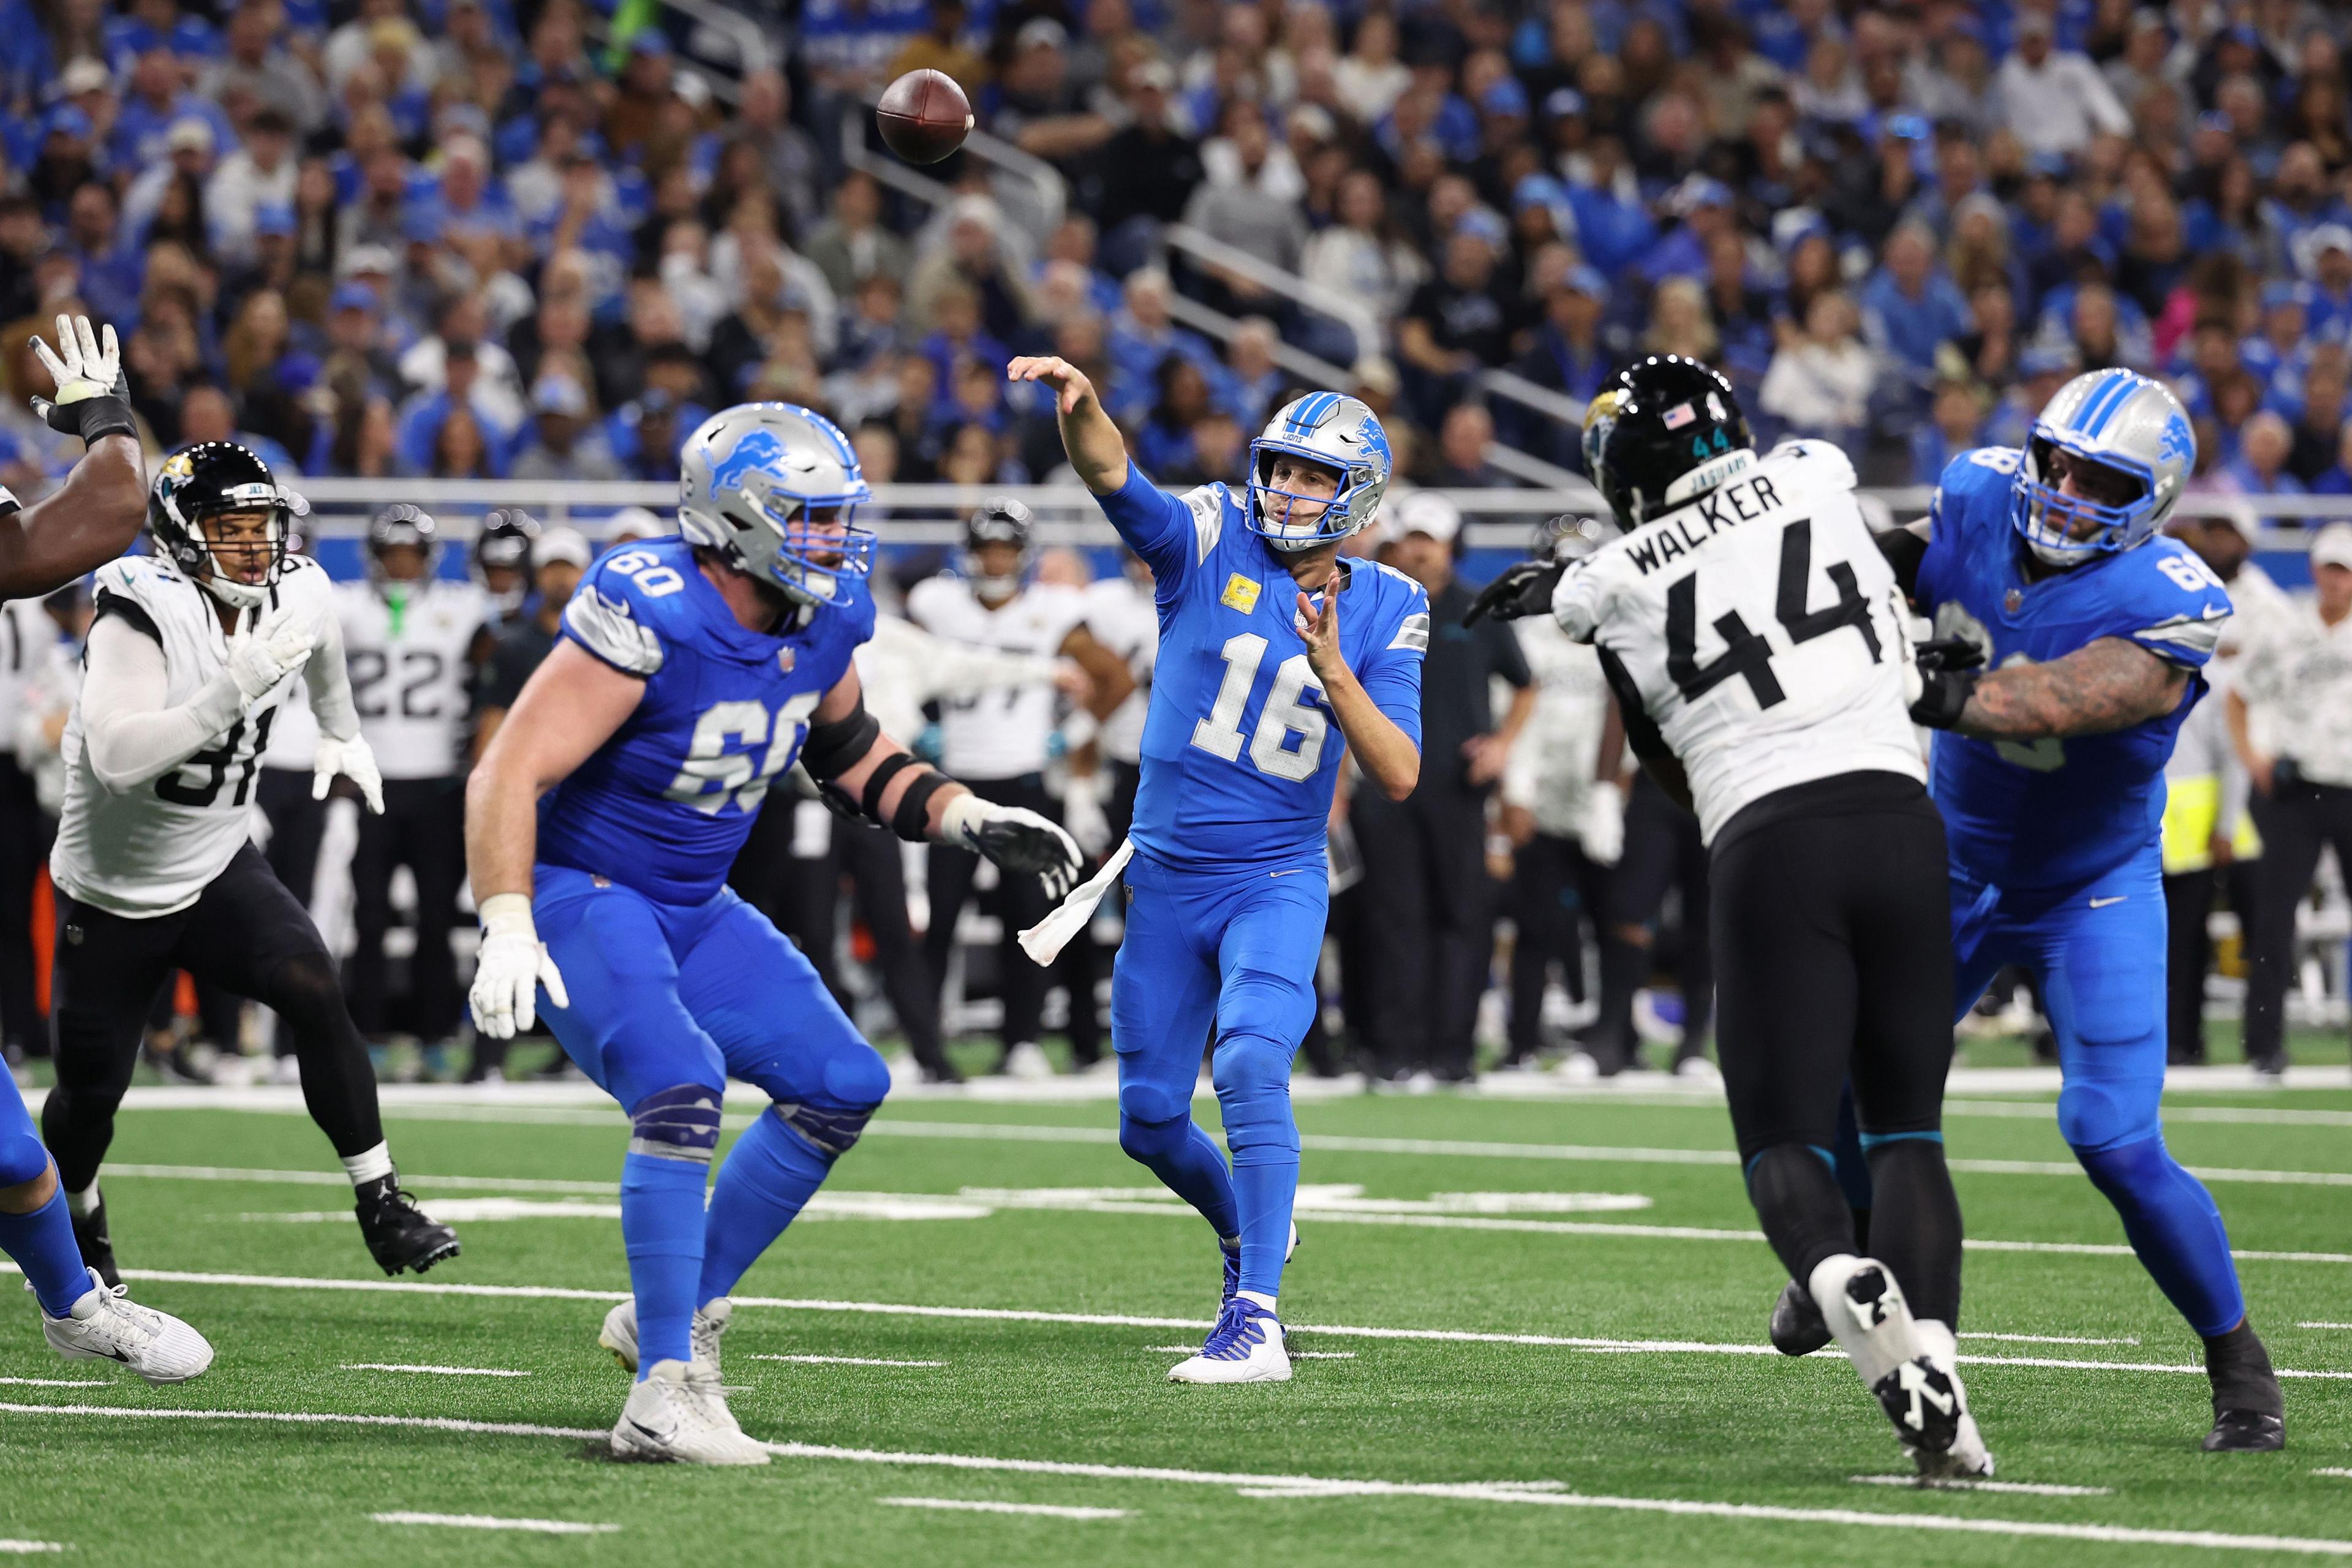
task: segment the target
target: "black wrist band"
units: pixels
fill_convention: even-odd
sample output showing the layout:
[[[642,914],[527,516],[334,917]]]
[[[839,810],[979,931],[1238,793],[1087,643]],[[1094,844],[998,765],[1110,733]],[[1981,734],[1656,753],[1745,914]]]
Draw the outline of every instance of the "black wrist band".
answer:
[[[1977,670],[1931,672],[1924,677],[1922,697],[1910,707],[1910,716],[1916,723],[1942,731],[1956,728],[1979,676]]]
[[[137,425],[131,406],[126,399],[111,395],[104,395],[85,399],[68,406],[76,418],[78,432],[87,446],[106,436],[120,434],[137,439]]]

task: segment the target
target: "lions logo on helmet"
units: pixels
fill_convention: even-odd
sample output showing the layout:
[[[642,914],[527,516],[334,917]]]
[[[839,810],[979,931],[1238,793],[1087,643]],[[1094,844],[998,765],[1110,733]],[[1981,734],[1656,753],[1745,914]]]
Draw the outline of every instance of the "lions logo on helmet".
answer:
[[[2130,370],[2108,369],[2079,375],[2058,391],[2033,426],[2012,481],[2010,521],[2039,560],[2067,568],[2141,544],[2160,530],[2177,504],[2195,461],[2195,438],[2187,414],[2170,389]],[[2070,476],[2076,493],[2063,492]]]
[[[785,403],[740,405],[711,416],[688,438],[681,454],[679,530],[689,542],[716,551],[732,566],[771,584],[805,605],[846,606],[854,598],[853,584],[870,575],[879,536],[853,525],[856,508],[872,498],[855,451],[840,429],[822,415]]]
[[[1328,392],[1306,395],[1278,409],[1252,446],[1245,525],[1279,551],[1299,552],[1340,540],[1364,527],[1375,516],[1391,474],[1392,450],[1376,415],[1359,399]],[[1286,455],[1331,470],[1338,478],[1338,491],[1329,498],[1276,489],[1271,482],[1276,458]],[[1320,508],[1310,521],[1291,521],[1301,501]]]

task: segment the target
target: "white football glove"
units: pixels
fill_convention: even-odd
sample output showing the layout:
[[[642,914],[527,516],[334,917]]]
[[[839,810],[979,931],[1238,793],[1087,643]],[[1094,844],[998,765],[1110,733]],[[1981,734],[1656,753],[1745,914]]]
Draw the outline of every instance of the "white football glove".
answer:
[[[1087,858],[1097,858],[1108,851],[1113,844],[1110,825],[1101,802],[1101,781],[1098,776],[1072,774],[1065,781],[1064,798],[1065,826]]]
[[[1617,783],[1597,782],[1591,788],[1578,827],[1578,837],[1586,858],[1600,867],[1614,867],[1622,858],[1624,847],[1624,795]]]
[[[561,973],[537,935],[529,896],[508,892],[483,900],[479,911],[483,931],[469,1001],[478,1031],[490,1038],[506,1039],[532,1027],[536,1019],[536,993],[543,985],[553,1006],[568,1009],[569,996]]]
[[[361,734],[341,739],[320,734],[314,758],[313,800],[327,799],[334,778],[339,773],[351,779],[360,790],[371,812],[381,816],[384,810],[382,774],[369,744]]]
[[[118,395],[121,375],[121,354],[116,331],[110,324],[98,331],[89,318],[60,315],[55,319],[59,348],[55,352],[37,335],[31,340],[32,349],[55,383],[56,398],[32,397],[31,406],[36,416],[63,434],[79,434],[79,418],[73,405],[95,397]]]
[[[268,613],[250,631],[240,631],[229,637],[228,669],[247,708],[275,689],[285,678],[304,667],[314,647],[315,635],[310,626],[297,623],[289,607],[281,606]]]
[[[980,854],[1008,872],[1037,874],[1050,900],[1058,902],[1076,886],[1083,858],[1076,842],[1059,825],[1029,809],[999,805],[970,794],[954,798],[942,811],[941,841]]]

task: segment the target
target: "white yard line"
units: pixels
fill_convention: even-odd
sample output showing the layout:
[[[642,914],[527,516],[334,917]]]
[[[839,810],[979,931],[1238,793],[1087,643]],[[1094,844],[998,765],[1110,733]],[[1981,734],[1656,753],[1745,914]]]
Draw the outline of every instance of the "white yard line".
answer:
[[[911,1360],[809,1354],[751,1354],[743,1359],[806,1364],[835,1364],[878,1367],[940,1368],[947,1365],[947,1362],[931,1360]]]
[[[1958,1479],[1928,1482],[1915,1475],[1855,1475],[1848,1478],[1850,1484],[1892,1487],[1918,1490],[1978,1491],[2056,1497],[2090,1497],[2112,1495],[2112,1489],[2104,1487]]]
[[[379,1523],[403,1525],[448,1527],[480,1530],[520,1531],[560,1535],[589,1535],[618,1532],[622,1528],[619,1524],[584,1522],[467,1514],[452,1514],[395,1510],[371,1513],[370,1518]]]
[[[2137,1337],[2098,1338],[1984,1331],[1964,1331],[1956,1335],[1958,1339],[2049,1344],[2116,1345],[2138,1346],[2142,1342]]]
[[[457,1376],[481,1376],[505,1378],[520,1378],[532,1375],[530,1372],[521,1370],[426,1364],[386,1363],[343,1363],[340,1369],[404,1373]]]
[[[610,1303],[628,1299],[625,1291],[536,1286],[487,1285],[379,1279],[349,1279],[124,1268],[122,1276],[131,1280],[279,1289],[311,1289],[506,1299],[560,1300]],[[1596,1337],[1415,1328],[1293,1323],[1292,1331],[1339,1338],[1511,1345],[1623,1353],[1682,1353],[1756,1356],[1777,1355],[1769,1345],[1693,1341],[1644,1341]],[[1214,1325],[1206,1321],[1167,1317],[738,1295],[734,1306],[818,1312],[1089,1326],[1172,1329],[1203,1332]],[[2202,1364],[2095,1361],[2040,1357],[1962,1355],[1961,1364],[2138,1372],[2206,1375]],[[2352,1381],[2352,1371],[2276,1369],[2278,1377]],[[16,1272],[12,1265],[0,1265],[0,1272]]]
[[[2315,1468],[2311,1473],[2315,1475],[2340,1478],[2352,1478],[2352,1468],[2329,1467]]]
[[[2299,1328],[2313,1330],[2328,1330],[2333,1331],[2352,1330],[2352,1322],[2317,1321],[2305,1321],[2297,1323]]]
[[[875,1500],[878,1505],[912,1509],[1043,1516],[1071,1520],[1092,1521],[1116,1520],[1129,1517],[1130,1510],[1112,1508],[1016,1503],[992,1500],[908,1497],[887,1497]]]
[[[2352,1541],[1990,1519],[1920,1512],[1800,1508],[1683,1499],[1590,1495],[1516,1482],[1413,1483],[1287,1475],[1265,1475],[970,1455],[889,1451],[792,1443],[767,1443],[769,1452],[784,1458],[971,1471],[1194,1485],[1234,1489],[1243,1496],[1279,1496],[1312,1500],[1368,1497],[1407,1497],[1864,1528],[2352,1557]],[[121,1418],[245,1421],[292,1425],[383,1426],[479,1434],[602,1439],[604,1431],[415,1416],[0,1403],[0,1413]]]
[[[7,1376],[0,1378],[0,1384],[25,1386],[55,1387],[108,1387],[112,1385],[110,1380],[82,1380]]]
[[[36,1554],[62,1552],[66,1550],[64,1543],[23,1539],[0,1538],[0,1554]]]

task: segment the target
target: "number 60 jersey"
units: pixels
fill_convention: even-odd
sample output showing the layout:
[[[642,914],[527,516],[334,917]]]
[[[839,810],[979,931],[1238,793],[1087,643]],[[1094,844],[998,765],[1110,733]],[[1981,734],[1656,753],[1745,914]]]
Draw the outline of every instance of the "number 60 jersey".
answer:
[[[1696,500],[1675,508],[1600,548],[1559,581],[1553,614],[1572,639],[1595,643],[1638,752],[1668,749],[1682,761],[1707,843],[1746,805],[1796,784],[1856,772],[1889,772],[1925,781],[1926,765],[1907,713],[1913,679],[1907,615],[1900,591],[1852,494],[1856,477],[1844,453],[1824,442],[1785,443]]]
[[[83,903],[133,920],[174,913],[194,902],[248,838],[255,773],[280,705],[304,674],[298,671],[176,766],[119,795],[99,780],[84,743],[82,704],[78,701],[62,738],[61,755],[67,770],[66,797],[50,863],[53,879],[64,893]],[[99,618],[119,618],[162,647],[166,673],[165,708],[189,704],[226,668],[227,646],[212,595],[163,558],[131,556],[108,563],[94,574],[94,603]],[[276,589],[278,603],[307,619],[319,643],[326,643],[331,592],[326,572],[304,557],[288,556]]]
[[[766,790],[795,760],[816,707],[849,668],[853,651],[872,636],[876,611],[862,582],[853,584],[854,602],[788,621],[781,636],[750,631],[738,621],[681,538],[667,537],[609,552],[590,570],[562,615],[562,637],[607,664],[646,683],[637,707],[599,750],[541,801],[537,859],[608,878],[659,903],[695,906],[717,894],[759,813]]]

